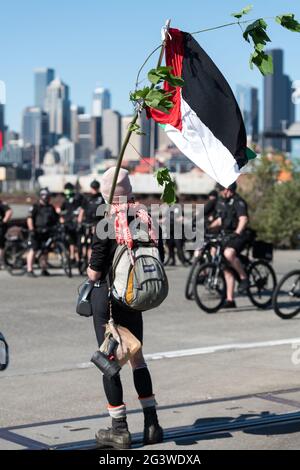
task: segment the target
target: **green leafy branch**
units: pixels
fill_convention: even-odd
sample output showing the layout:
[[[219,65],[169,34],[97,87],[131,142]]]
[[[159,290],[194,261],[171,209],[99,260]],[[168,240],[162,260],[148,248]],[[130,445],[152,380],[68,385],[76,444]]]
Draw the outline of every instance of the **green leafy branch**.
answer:
[[[151,84],[151,85],[134,91],[130,93],[130,100],[134,103],[135,107],[141,110],[147,107],[159,110],[164,113],[169,114],[171,109],[173,108],[173,103],[171,99],[173,93],[166,90],[160,86],[163,82],[167,82],[171,87],[182,87],[184,82],[182,78],[174,75],[172,72],[172,67],[166,66],[160,66],[155,69],[151,69],[148,74],[148,78]]]
[[[254,50],[250,57],[250,67],[252,70],[254,65],[258,68],[263,75],[273,74],[273,65],[272,56],[267,54],[265,51],[265,47],[271,40],[266,31],[268,26],[264,18],[260,18],[250,23],[243,33],[244,39],[249,43],[253,43]],[[290,13],[277,16],[273,19],[283,27],[293,32],[300,32],[300,23],[295,19],[295,15]],[[240,27],[241,25],[240,19],[251,11],[253,7],[252,5],[248,5],[239,12],[237,13],[233,13],[232,16],[238,19],[238,23]]]

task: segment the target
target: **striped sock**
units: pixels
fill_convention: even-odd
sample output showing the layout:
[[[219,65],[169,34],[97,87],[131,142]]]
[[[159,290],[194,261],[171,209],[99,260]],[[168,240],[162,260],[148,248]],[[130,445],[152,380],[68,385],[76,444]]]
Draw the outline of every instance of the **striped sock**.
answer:
[[[126,406],[123,402],[123,404],[118,406],[113,406],[109,404],[108,405],[107,409],[109,413],[110,416],[115,419],[124,418],[126,418]]]

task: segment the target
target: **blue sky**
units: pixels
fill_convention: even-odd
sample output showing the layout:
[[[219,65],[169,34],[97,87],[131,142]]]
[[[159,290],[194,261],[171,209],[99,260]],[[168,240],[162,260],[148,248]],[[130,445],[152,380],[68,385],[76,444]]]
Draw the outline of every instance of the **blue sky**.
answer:
[[[231,21],[230,13],[238,11],[252,1],[243,0],[169,0],[146,2],[133,0],[121,1],[86,0],[82,2],[67,0],[12,0],[1,4],[1,16],[0,43],[2,47],[0,67],[0,80],[5,80],[7,92],[7,106],[6,121],[12,129],[20,130],[21,111],[25,106],[33,104],[33,68],[47,66],[55,68],[57,73],[71,88],[71,99],[73,103],[83,105],[90,111],[92,91],[97,84],[111,89],[113,107],[124,114],[131,112],[131,106],[128,99],[129,91],[133,89],[137,71],[147,55],[160,41],[160,29],[167,18],[171,18],[173,27],[191,32]],[[238,25],[221,30],[199,34],[196,38],[216,63],[234,89],[239,82],[252,84],[261,88],[262,78],[257,70],[251,71],[247,65],[251,47],[242,39]],[[300,49],[300,35],[285,30],[270,19],[269,34],[272,40],[272,47],[282,47],[285,51],[285,71],[294,79],[300,79],[299,53]],[[253,0],[254,9],[248,18],[268,17],[293,11],[300,22],[300,4],[298,0]]]

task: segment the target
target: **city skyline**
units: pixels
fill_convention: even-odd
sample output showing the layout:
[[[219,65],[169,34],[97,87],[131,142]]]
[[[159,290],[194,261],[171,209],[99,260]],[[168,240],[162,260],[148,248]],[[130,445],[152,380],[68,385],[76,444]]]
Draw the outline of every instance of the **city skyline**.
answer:
[[[90,111],[91,95],[95,87],[110,88],[113,97],[112,108],[118,110],[123,115],[131,113],[132,108],[128,98],[134,86],[137,71],[147,55],[160,41],[160,29],[167,17],[171,17],[173,26],[188,31],[194,31],[203,28],[225,23],[230,21],[230,13],[241,8],[241,2],[233,0],[230,5],[222,4],[217,6],[212,2],[203,1],[195,8],[195,2],[187,0],[184,6],[177,0],[171,2],[167,0],[159,9],[151,8],[147,14],[147,21],[137,21],[138,1],[132,1],[129,8],[125,5],[113,1],[108,4],[103,4],[93,0],[88,0],[83,7],[66,0],[63,4],[59,4],[60,15],[56,15],[56,0],[49,2],[45,0],[42,7],[34,0],[25,5],[20,0],[11,5],[5,4],[2,9],[2,14],[6,19],[2,26],[2,35],[10,38],[6,48],[6,59],[0,70],[0,79],[5,81],[7,89],[6,121],[10,128],[19,131],[21,127],[20,118],[23,108],[34,105],[31,75],[36,66],[50,66],[57,70],[66,83],[71,86],[71,102],[84,106]],[[248,65],[250,49],[241,36],[241,31],[237,26],[198,35],[197,39],[216,63],[235,91],[238,82],[249,83],[258,89],[261,97],[262,87],[261,76],[257,70],[251,71]],[[300,69],[295,59],[300,45],[300,38],[285,31],[273,22],[269,21],[268,32],[272,40],[270,48],[282,48],[285,52],[285,70],[295,80],[300,79]],[[251,18],[282,14],[282,2],[266,0],[262,6],[255,3]],[[47,24],[55,24],[55,35],[45,34],[44,17],[45,6],[48,2]],[[289,0],[284,3],[284,11],[291,10],[300,18],[300,7]],[[155,63],[157,57],[148,63],[141,78],[145,79],[146,73]],[[27,23],[34,24],[34,28],[27,28]],[[19,15],[14,14],[17,5]],[[113,33],[114,41],[108,40]],[[205,17],[201,14],[205,6]]]

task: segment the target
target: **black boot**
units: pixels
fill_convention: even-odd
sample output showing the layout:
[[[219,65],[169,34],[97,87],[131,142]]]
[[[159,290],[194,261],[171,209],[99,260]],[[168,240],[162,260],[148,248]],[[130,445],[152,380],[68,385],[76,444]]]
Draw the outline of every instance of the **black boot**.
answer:
[[[147,407],[143,409],[144,415],[144,440],[143,438],[144,445],[154,444],[159,443],[163,441],[163,429],[159,424],[155,406],[152,407]]]
[[[96,440],[98,445],[102,447],[112,447],[118,449],[126,449],[130,448],[131,444],[131,435],[129,432],[127,423],[126,418],[112,418],[112,427],[108,429],[101,429],[95,434]]]

